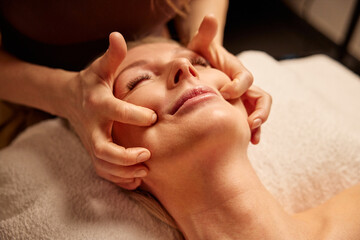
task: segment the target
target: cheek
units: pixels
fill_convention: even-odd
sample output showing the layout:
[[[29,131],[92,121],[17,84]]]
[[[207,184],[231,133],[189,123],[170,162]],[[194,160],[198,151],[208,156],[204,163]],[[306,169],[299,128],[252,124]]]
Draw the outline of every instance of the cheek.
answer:
[[[151,109],[158,113],[162,110],[164,99],[164,91],[160,88],[163,86],[156,86],[156,84],[150,83],[142,86],[140,86],[135,90],[134,90],[122,99],[121,100],[134,105],[143,107]],[[118,144],[126,148],[131,147],[146,147],[144,144],[144,134],[146,130],[155,126],[156,124],[150,127],[139,127],[134,125],[124,124],[118,122],[114,122],[112,133],[114,141]]]
[[[221,88],[227,83],[229,83],[231,80],[226,74],[222,72],[215,69],[208,69],[199,73],[201,81],[203,81],[206,85],[214,87],[219,90]]]
[[[132,104],[133,105],[139,106],[150,109],[156,112],[158,116],[158,121],[160,120],[162,112],[164,111],[164,107],[166,103],[166,95],[164,90],[164,86],[155,82],[149,82],[139,86],[124,97],[120,100],[130,104],[130,108]],[[121,127],[122,131],[129,131],[134,129],[130,125],[126,125]],[[131,108],[130,111],[131,114]]]
[[[147,84],[150,86],[141,86],[137,89],[132,92],[127,96],[122,99],[122,100],[135,105],[144,107],[149,108],[155,111],[159,111],[164,100],[164,92],[161,88],[161,86],[155,86],[155,84]]]

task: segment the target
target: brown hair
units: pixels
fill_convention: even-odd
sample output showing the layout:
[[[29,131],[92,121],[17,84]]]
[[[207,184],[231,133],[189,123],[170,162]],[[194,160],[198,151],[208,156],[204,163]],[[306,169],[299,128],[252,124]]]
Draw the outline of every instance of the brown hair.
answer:
[[[152,216],[163,223],[164,223],[176,231],[174,232],[176,239],[182,240],[185,239],[183,234],[181,232],[177,224],[170,214],[168,212],[162,205],[158,200],[156,197],[155,197],[150,193],[141,189],[137,189],[132,191],[126,190],[124,190],[131,199],[133,200],[142,207]]]
[[[179,46],[183,46],[183,45],[176,41],[168,38],[155,36],[148,36],[146,37],[138,40],[132,41],[130,41],[126,43],[127,45],[127,49],[129,50],[138,46],[146,44],[159,43],[171,43],[179,45]]]
[[[165,0],[166,4],[173,10],[175,11],[175,13],[182,17],[186,17],[186,13],[190,10],[189,5],[190,0],[177,0],[178,4],[174,3],[176,1],[172,0]],[[158,1],[156,0],[151,0],[151,10],[154,11],[155,9],[155,1]]]

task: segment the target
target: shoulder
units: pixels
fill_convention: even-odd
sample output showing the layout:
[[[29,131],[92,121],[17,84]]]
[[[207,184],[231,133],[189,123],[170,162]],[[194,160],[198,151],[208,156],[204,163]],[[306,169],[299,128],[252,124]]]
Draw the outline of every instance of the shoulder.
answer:
[[[310,227],[313,233],[318,239],[325,240],[360,240],[360,184],[352,187],[341,192],[326,202],[314,208],[295,215],[295,217],[306,222]]]

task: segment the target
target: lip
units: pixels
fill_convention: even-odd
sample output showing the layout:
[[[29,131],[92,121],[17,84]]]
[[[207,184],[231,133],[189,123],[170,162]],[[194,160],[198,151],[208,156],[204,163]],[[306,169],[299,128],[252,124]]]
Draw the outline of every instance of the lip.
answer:
[[[173,115],[187,102],[190,100],[194,103],[205,100],[209,97],[212,97],[213,95],[217,95],[215,91],[209,87],[203,86],[197,86],[197,87],[187,90],[180,96],[171,109],[170,114]],[[199,101],[194,101],[197,100]]]

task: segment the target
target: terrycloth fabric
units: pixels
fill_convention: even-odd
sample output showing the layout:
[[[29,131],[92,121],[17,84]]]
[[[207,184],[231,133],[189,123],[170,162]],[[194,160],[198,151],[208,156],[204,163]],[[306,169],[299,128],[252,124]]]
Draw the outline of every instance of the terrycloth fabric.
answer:
[[[28,107],[10,103],[5,101],[0,101],[0,150],[10,144],[12,140],[26,128],[37,123],[46,119],[51,118],[51,115],[36,109]]]
[[[241,59],[254,75],[256,84],[272,94],[273,100],[272,112],[268,121],[262,128],[262,139],[260,145],[250,147],[249,154],[255,169],[264,184],[289,212],[296,212],[321,203],[343,189],[360,182],[360,93],[360,81],[358,77],[327,57],[321,55],[297,60],[278,62],[262,52],[247,52],[240,55]],[[76,136],[68,129],[62,120],[57,119],[43,122],[28,129],[8,147],[0,151],[0,239],[165,239],[174,239],[174,232],[168,227],[153,218],[133,201],[116,186],[97,177],[91,165],[89,157]]]
[[[65,125],[61,120],[49,120],[30,128],[19,137],[7,148],[0,152],[0,239],[121,239],[172,239],[172,233],[168,228],[151,217],[131,200],[116,186],[99,178],[93,170],[89,157],[76,136]]]
[[[337,193],[341,190],[360,182],[360,78],[338,63],[323,55],[317,55],[301,59],[276,62],[271,57],[259,52],[246,52],[240,55],[245,64],[254,75],[255,83],[270,93],[273,97],[273,103],[271,113],[267,123],[262,127],[262,138],[259,146],[250,146],[249,156],[257,173],[264,184],[289,212],[297,212],[317,205]]]

